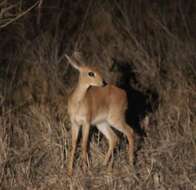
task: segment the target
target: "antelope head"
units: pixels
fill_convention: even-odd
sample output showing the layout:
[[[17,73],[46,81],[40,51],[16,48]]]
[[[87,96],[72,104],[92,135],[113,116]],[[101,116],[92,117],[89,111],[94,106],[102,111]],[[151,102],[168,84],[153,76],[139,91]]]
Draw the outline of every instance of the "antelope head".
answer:
[[[92,67],[85,66],[83,61],[79,52],[75,52],[72,57],[70,57],[67,55],[65,55],[65,56],[70,64],[72,65],[72,67],[79,71],[80,75],[79,78],[79,82],[83,84],[83,86],[87,87],[87,88],[91,86],[103,86],[105,83],[99,71],[95,68],[91,66]]]

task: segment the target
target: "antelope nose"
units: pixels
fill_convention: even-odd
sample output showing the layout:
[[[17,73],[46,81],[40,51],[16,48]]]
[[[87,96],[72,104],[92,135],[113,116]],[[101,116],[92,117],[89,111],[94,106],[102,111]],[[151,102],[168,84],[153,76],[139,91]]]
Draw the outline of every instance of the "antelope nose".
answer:
[[[103,86],[106,86],[107,84],[107,83],[104,79],[103,81]]]

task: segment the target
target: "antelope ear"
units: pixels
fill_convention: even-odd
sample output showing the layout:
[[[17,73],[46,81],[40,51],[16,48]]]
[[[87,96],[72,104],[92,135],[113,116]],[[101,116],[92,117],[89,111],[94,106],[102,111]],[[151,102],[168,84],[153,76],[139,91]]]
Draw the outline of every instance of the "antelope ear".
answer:
[[[80,68],[77,62],[66,54],[65,55],[65,56],[68,61],[75,69],[80,70]]]

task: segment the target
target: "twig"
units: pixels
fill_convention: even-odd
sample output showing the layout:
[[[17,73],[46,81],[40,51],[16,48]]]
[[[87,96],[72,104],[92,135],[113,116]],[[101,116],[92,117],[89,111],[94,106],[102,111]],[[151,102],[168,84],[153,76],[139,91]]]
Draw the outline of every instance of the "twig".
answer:
[[[0,26],[0,30],[1,29],[8,26],[9,25],[22,17],[29,12],[40,3],[39,2],[38,0],[37,2],[25,11],[17,16],[13,19],[12,19],[8,22]]]
[[[77,49],[79,46],[80,41],[81,43],[81,35],[83,31],[84,27],[86,23],[86,19],[87,20],[90,9],[91,8],[93,4],[93,0],[90,0],[88,4],[88,6],[84,16],[83,21],[81,25],[79,33],[75,44],[76,44],[74,49],[78,50]]]
[[[40,26],[41,19],[42,13],[42,9],[43,1],[45,0],[39,0],[38,9],[37,23],[38,26]]]
[[[0,19],[2,19],[4,14],[17,6],[17,4],[13,5],[11,5],[5,8],[1,8],[0,15]],[[1,6],[1,5],[0,4],[0,6]]]

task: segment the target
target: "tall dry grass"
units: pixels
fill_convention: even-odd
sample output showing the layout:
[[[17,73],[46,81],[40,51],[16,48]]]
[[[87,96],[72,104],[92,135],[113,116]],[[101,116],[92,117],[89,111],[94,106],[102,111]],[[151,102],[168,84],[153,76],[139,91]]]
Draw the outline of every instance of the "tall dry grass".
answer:
[[[31,2],[6,0],[0,4],[3,8],[0,12],[0,104],[0,189],[139,189],[171,190],[184,189],[191,190],[196,188],[196,153],[196,123],[195,116],[196,77],[195,17],[195,11],[196,5],[194,1],[185,2],[181,1],[116,1],[84,1],[80,0],[75,2],[67,1],[35,1]],[[107,143],[102,135],[94,130],[90,137],[89,150],[91,166],[85,173],[79,154],[80,148],[78,148],[73,178],[66,175],[66,165],[69,155],[71,135],[69,119],[67,115],[66,104],[68,95],[76,83],[78,74],[66,62],[63,57],[66,52],[70,54],[74,50],[80,50],[84,55],[87,64],[92,64],[101,68],[104,78],[111,83],[119,84],[123,78],[127,78],[126,87],[135,95],[129,96],[136,102],[131,108],[133,113],[141,123],[145,113],[148,117],[149,122],[145,129],[145,135],[141,137],[136,133],[135,157],[134,170],[129,167],[126,155],[126,140],[121,140],[114,154],[114,164],[107,167],[102,165],[107,147]],[[136,109],[141,105],[139,94],[145,96],[151,108],[150,112],[143,104],[143,110]],[[36,3],[36,8],[30,9]]]

